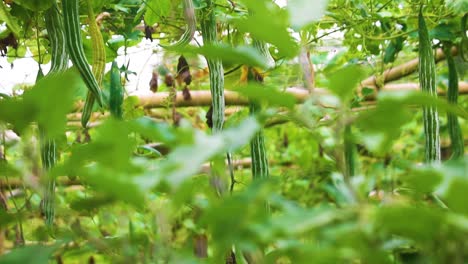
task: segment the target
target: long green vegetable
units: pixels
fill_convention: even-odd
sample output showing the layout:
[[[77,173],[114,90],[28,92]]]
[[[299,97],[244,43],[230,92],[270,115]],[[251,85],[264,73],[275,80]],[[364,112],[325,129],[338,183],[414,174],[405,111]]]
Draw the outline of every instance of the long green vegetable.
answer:
[[[105,46],[103,38],[100,30],[96,22],[95,15],[93,9],[92,0],[87,0],[87,14],[89,21],[89,32],[91,39],[92,43],[93,57],[92,72],[96,80],[98,85],[101,86],[104,74],[106,61],[106,57]],[[90,91],[88,91],[85,103],[83,110],[81,121],[83,127],[86,127],[92,113],[93,108],[95,100],[94,94]]]
[[[431,42],[425,21],[422,12],[422,8],[420,9],[418,22],[419,28],[419,74],[420,84],[422,91],[431,95],[437,98],[436,81],[435,62]],[[423,115],[425,139],[425,161],[428,163],[440,161],[440,147],[439,124],[439,120],[437,108],[433,106],[427,106],[423,108]]]
[[[210,87],[212,98],[212,114],[213,132],[218,132],[222,130],[224,122],[225,99],[224,96],[224,72],[221,60],[217,59],[207,59],[209,71]],[[202,11],[203,18],[201,22],[202,35],[204,43],[208,45],[214,45],[218,43],[217,39],[216,22],[214,11],[214,4],[212,0],[206,0],[207,6]]]
[[[183,34],[179,40],[175,43],[170,45],[160,45],[161,47],[170,49],[173,48],[179,48],[184,46],[190,43],[190,42],[193,38],[196,30],[196,22],[197,24],[195,13],[195,9],[193,4],[193,0],[184,0],[183,3],[184,15],[185,21],[187,25],[185,30]]]
[[[212,104],[209,113],[211,116],[208,117],[213,133],[219,132],[223,129],[224,121],[225,104],[224,87],[224,70],[220,59],[212,59],[206,58],[209,70],[210,87],[212,99]],[[207,6],[202,11],[202,18],[201,22],[202,36],[205,45],[215,45],[218,43],[216,21],[214,10],[214,4],[212,0],[206,0]],[[234,184],[234,178],[232,160],[232,156],[229,151],[226,156],[227,157],[230,174],[232,182],[231,185],[231,191],[233,190]]]
[[[101,92],[98,83],[91,70],[84,54],[82,40],[80,31],[79,8],[78,0],[62,0],[63,17],[67,47],[71,60],[79,72],[90,92],[92,92],[100,106],[103,105]]]
[[[269,177],[269,166],[267,156],[263,129],[255,134],[250,143],[251,154],[252,164],[252,171],[253,179],[258,179],[265,178]],[[265,43],[254,39],[253,43],[254,47],[260,51],[267,59],[271,57]],[[260,104],[252,101],[249,106],[251,116],[257,114],[261,109]],[[251,69],[252,73],[248,74],[249,78],[248,79],[259,82],[263,82],[263,76],[254,76],[261,74]]]
[[[344,146],[345,168],[345,173],[347,177],[350,177],[355,175],[356,171],[356,146],[354,143],[351,127],[349,124],[345,126],[344,133]]]
[[[123,96],[124,98],[123,88],[121,83],[120,72],[116,62],[114,61],[112,64],[110,76],[110,95],[109,106],[112,117],[113,116],[121,120],[123,111],[122,112]]]
[[[451,141],[452,154],[452,158],[456,159],[462,157],[464,154],[464,141],[462,131],[458,121],[457,115],[452,113],[447,113],[448,124],[448,128]],[[456,105],[458,101],[458,94],[459,90],[458,79],[458,75],[455,63],[451,53],[451,43],[444,43],[444,51],[447,61],[449,73],[448,88],[447,98],[448,102]]]
[[[51,45],[51,69],[48,75],[59,73],[65,71],[68,66],[68,55],[65,40],[64,26],[58,6],[55,3],[46,13],[45,19],[46,27]],[[51,177],[46,180],[46,188],[44,192],[43,205],[43,210],[45,217],[46,226],[52,226],[54,221],[55,209],[55,179]],[[58,156],[56,143],[55,139],[47,138],[41,129],[40,135],[41,141],[41,157],[43,166],[45,170],[48,170],[55,165]]]

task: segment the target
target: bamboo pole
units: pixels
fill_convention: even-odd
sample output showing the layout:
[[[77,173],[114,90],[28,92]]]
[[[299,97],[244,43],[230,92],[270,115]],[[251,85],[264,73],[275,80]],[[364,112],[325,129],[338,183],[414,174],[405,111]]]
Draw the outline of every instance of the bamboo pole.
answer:
[[[169,93],[162,92],[160,93],[140,96],[140,106],[147,107],[145,115],[162,121],[170,115],[164,114],[165,100],[169,97]],[[209,91],[191,91],[192,100],[187,100],[183,99],[182,92],[178,92],[176,102],[176,107],[198,107],[211,105],[211,96]],[[285,92],[293,95],[296,99],[298,103],[302,103],[311,96],[317,96],[329,95],[328,90],[321,88],[316,88],[311,95],[308,90],[300,88],[288,88]],[[399,84],[387,84],[379,91],[390,92],[419,91],[419,84],[415,83],[403,83]],[[247,100],[235,92],[231,91],[226,91],[226,104],[232,106],[246,106]],[[81,113],[72,113],[67,115],[68,121],[67,126],[72,127],[81,127],[80,121],[81,117]],[[102,119],[109,116],[108,113],[93,113],[89,127],[97,127]],[[373,93],[365,97],[363,103],[372,105],[375,103],[378,91],[377,87],[370,87],[374,90]],[[459,95],[468,95],[468,82],[459,82]],[[288,122],[289,118],[284,118],[267,124],[267,127]],[[229,116],[239,110],[238,107],[226,108],[225,116]],[[352,110],[356,111],[369,110],[369,106]],[[445,90],[439,89],[438,93],[442,96],[446,94]],[[193,112],[189,111],[188,115],[194,115],[196,109],[193,109]]]
[[[374,87],[379,87],[386,83],[400,79],[413,73],[417,71],[419,64],[419,58],[414,59],[407,62],[391,68],[385,71],[380,75],[373,75],[361,82],[361,88],[369,86]],[[445,55],[442,49],[436,49],[435,59],[436,63],[441,61],[445,59]],[[456,48],[452,48],[452,54],[455,55],[459,52]]]
[[[175,103],[177,107],[210,106],[211,104],[211,95],[209,91],[202,90],[204,91],[191,91],[191,100],[184,100],[182,92],[177,92],[176,101]],[[152,108],[159,108],[166,107],[169,96],[169,92],[160,92],[155,94],[139,95],[139,106],[149,109]],[[404,83],[402,84],[387,84],[380,90],[375,87],[368,87],[374,90],[373,94],[366,97],[366,101],[375,101],[377,91],[387,91],[391,92],[406,91],[413,91],[418,90],[419,85],[416,83]],[[236,92],[232,91],[226,91],[225,93],[226,105],[235,105],[244,106],[248,104],[248,100]],[[292,87],[294,88],[287,88],[285,92],[295,97],[297,103],[302,103],[306,101],[311,94],[307,89]],[[330,94],[325,88],[315,88],[312,94],[314,96],[326,95]],[[459,94],[468,94],[468,82],[460,82]],[[443,95],[446,94],[441,88],[438,94]]]
[[[177,92],[175,103],[177,107],[204,106],[211,106],[211,95],[210,91],[204,90],[199,91],[191,91],[191,99],[188,100],[184,99],[182,92]],[[143,95],[139,96],[139,106],[146,108],[155,108],[166,107],[169,99],[169,92],[160,92],[158,93]],[[243,106],[248,105],[248,99],[242,96],[237,92],[225,90],[225,101],[226,105],[241,105]],[[287,88],[286,92],[294,96],[299,103],[304,102],[307,98],[309,94],[308,91],[300,88]]]
[[[402,83],[400,84],[388,84],[383,87],[384,88],[379,91],[392,92],[416,91],[420,91],[419,84],[417,83]],[[464,95],[468,94],[468,82],[459,82],[459,93],[460,95]],[[369,87],[374,90],[373,94],[366,96],[365,100],[368,101],[375,101],[378,90],[376,87]],[[438,95],[442,96],[446,96],[446,91],[442,89],[438,88]]]
[[[25,187],[25,182],[21,179],[17,178],[6,180],[0,180],[0,190],[10,189],[17,189]],[[65,176],[59,176],[57,182],[58,186],[79,186],[83,184],[79,178],[71,179]],[[247,169],[251,167],[251,158],[242,158],[240,159],[233,159],[232,164],[233,162],[233,169],[238,170]],[[199,173],[206,174],[210,174],[211,166],[209,163],[204,163],[200,168]],[[294,165],[290,162],[274,162],[272,163],[281,166],[285,166],[285,167]],[[156,146],[161,149],[161,144],[156,143],[152,143],[147,146]],[[225,162],[227,163],[227,159]]]

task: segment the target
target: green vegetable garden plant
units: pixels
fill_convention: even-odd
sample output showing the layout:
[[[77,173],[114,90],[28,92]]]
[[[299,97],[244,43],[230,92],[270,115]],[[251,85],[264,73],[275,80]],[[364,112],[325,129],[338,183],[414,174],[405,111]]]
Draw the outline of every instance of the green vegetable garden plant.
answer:
[[[37,64],[36,81],[33,85],[19,84],[10,92],[0,92],[0,263],[460,263],[468,263],[468,157],[465,152],[468,130],[468,86],[465,75],[468,65],[468,3],[464,0],[316,0],[14,0],[0,0],[0,41],[1,67],[15,69],[17,60],[32,58]],[[161,59],[155,67],[146,94],[132,95],[129,81],[135,62],[129,49],[144,41]]]

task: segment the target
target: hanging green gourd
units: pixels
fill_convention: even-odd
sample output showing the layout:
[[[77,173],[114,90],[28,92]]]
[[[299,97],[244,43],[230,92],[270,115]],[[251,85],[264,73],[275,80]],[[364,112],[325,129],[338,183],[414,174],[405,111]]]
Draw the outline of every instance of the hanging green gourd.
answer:
[[[184,46],[190,43],[191,39],[192,40],[196,30],[196,23],[195,9],[193,4],[193,0],[183,0],[183,5],[184,15],[185,21],[187,25],[185,30],[183,34],[179,40],[175,43],[170,45],[162,45],[160,44],[161,47],[169,49],[179,48]]]
[[[422,6],[419,12],[418,23],[419,27],[418,31],[419,35],[419,72],[420,86],[423,92],[427,93],[435,97],[437,96],[435,62],[431,42],[425,21],[422,12]],[[428,163],[440,161],[440,147],[439,124],[439,120],[437,108],[434,106],[423,106],[423,116],[425,140],[425,161]]]
[[[446,57],[448,68],[449,75],[448,82],[448,86],[447,99],[449,103],[456,105],[458,102],[459,85],[458,80],[458,75],[455,63],[453,57],[451,53],[451,43],[444,43],[444,52]],[[455,159],[462,157],[464,154],[464,141],[462,131],[458,119],[457,115],[452,113],[447,113],[448,129],[451,142],[452,154],[452,158]]]
[[[346,124],[344,130],[344,146],[345,168],[345,174],[347,177],[351,177],[355,175],[356,171],[356,146],[354,142],[352,133],[351,124]]]
[[[224,122],[225,102],[224,91],[224,71],[221,59],[206,58],[208,66],[209,72],[210,88],[212,100],[212,104],[206,116],[208,125],[214,133],[220,132],[223,128]],[[202,14],[201,27],[204,44],[209,45],[215,45],[218,43],[217,36],[217,32],[216,19],[214,9],[215,6],[212,0],[207,0],[206,2],[207,6],[202,9]],[[228,163],[229,171],[231,179],[231,191],[233,190],[234,184],[234,178],[232,160],[232,156],[229,151],[226,155]]]
[[[225,107],[224,90],[224,72],[221,60],[218,59],[206,58],[209,70],[210,87],[212,98],[212,113],[211,117],[212,123],[212,128],[213,132],[218,132],[222,130],[224,122],[224,111]],[[212,0],[206,0],[206,7],[202,9],[202,14],[201,27],[204,44],[209,45],[217,44],[217,32],[216,21],[214,11],[214,4]]]
[[[110,75],[110,89],[109,104],[110,112],[112,116],[118,119],[122,119],[123,112],[122,107],[124,95],[123,88],[121,81],[121,78],[119,69],[115,60],[112,64]]]
[[[87,0],[87,14],[89,22],[89,32],[91,39],[92,45],[93,57],[92,72],[97,82],[98,86],[101,86],[104,74],[106,61],[106,57],[105,46],[103,38],[100,30],[97,24],[91,0]],[[92,113],[93,108],[95,100],[95,95],[90,91],[88,91],[83,110],[81,120],[82,127],[86,127]]]
[[[79,17],[79,5],[78,0],[62,0],[63,18],[66,40],[67,49],[74,66],[77,68],[88,89],[94,96],[100,106],[103,106],[103,101],[101,91],[97,81],[90,68],[83,50]]]
[[[65,34],[63,22],[57,4],[55,4],[46,12],[45,21],[51,48],[51,68],[48,75],[50,75],[62,72],[66,70],[68,66],[68,55],[65,40]],[[53,225],[55,213],[55,179],[50,176],[46,181],[46,187],[44,194],[42,205],[43,212],[45,216],[45,222],[48,227]],[[47,171],[54,166],[57,160],[58,156],[56,140],[52,139],[46,137],[40,128],[41,148],[41,158],[44,169]]]
[[[265,144],[265,138],[263,129],[262,129],[256,133],[250,142],[251,155],[252,163],[252,173],[253,179],[260,179],[269,177],[269,167]],[[244,75],[247,74],[247,81],[254,81],[259,83],[263,83],[263,74],[258,71],[254,68],[248,67],[244,67]],[[271,56],[267,48],[266,44],[260,41],[254,39],[253,43],[254,47],[268,60],[270,60]],[[253,115],[257,114],[261,109],[259,102],[251,101],[249,105],[250,114]]]

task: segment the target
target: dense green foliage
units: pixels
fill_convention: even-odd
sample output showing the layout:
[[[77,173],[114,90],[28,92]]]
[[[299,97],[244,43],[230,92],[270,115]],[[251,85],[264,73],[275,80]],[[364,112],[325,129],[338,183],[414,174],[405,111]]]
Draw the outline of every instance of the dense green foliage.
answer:
[[[0,50],[14,66],[16,59],[31,56],[41,65],[51,62],[51,70],[31,87],[20,85],[11,94],[0,94],[0,263],[468,263],[468,209],[464,195],[468,188],[468,157],[463,153],[468,131],[468,105],[466,83],[466,1],[382,0],[291,0],[283,8],[271,0],[102,0],[88,1],[68,0],[0,1]],[[132,61],[126,50],[146,37],[162,45],[153,51],[163,54],[161,64],[154,72],[157,93],[172,92],[180,86],[186,103],[196,99],[198,90],[212,91],[212,134],[205,121],[210,106],[171,108],[174,102],[164,102],[159,109],[143,108],[137,96],[128,96],[124,90]],[[77,127],[72,120],[89,90],[109,113],[88,128]],[[235,91],[247,99],[241,107],[225,106],[224,89]],[[96,26],[104,43],[105,56],[96,57]],[[406,67],[387,87],[388,69],[396,69],[401,65]],[[231,176],[224,165],[226,153],[232,154],[235,171]],[[99,71],[103,57],[110,67],[100,82]],[[118,67],[116,61],[119,53],[124,53],[126,61]],[[439,58],[438,48],[445,48],[446,60]],[[67,69],[67,50],[75,66]],[[415,68],[404,63],[413,59],[421,64]],[[98,23],[89,22],[86,15],[98,17]],[[420,82],[423,92],[412,88]],[[435,97],[436,90],[449,96]],[[438,131],[427,129],[436,122]],[[299,104],[298,96],[308,94]]]

